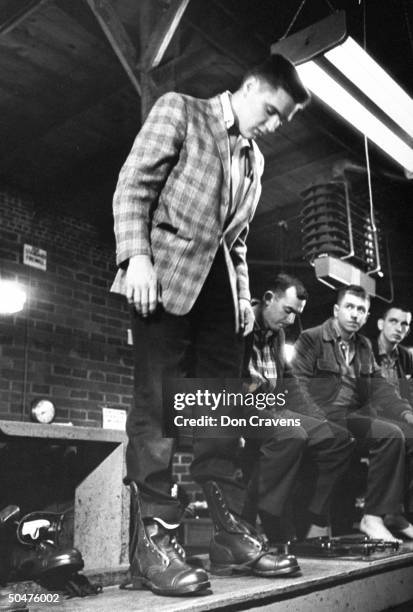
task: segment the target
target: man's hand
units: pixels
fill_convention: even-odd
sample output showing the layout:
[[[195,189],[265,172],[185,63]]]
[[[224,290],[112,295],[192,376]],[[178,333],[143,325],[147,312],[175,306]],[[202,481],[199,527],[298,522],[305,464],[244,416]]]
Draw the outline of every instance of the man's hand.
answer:
[[[255,318],[253,310],[251,304],[249,300],[244,298],[240,298],[238,302],[239,306],[239,327],[243,334],[245,336],[252,332]]]
[[[130,258],[128,268],[126,274],[126,296],[129,303],[134,305],[136,311],[144,317],[146,317],[155,311],[157,304],[161,301],[160,288],[157,281],[157,276],[150,258],[146,255],[137,255]]]
[[[408,424],[413,425],[413,413],[409,412],[406,412],[403,416],[404,416],[404,419]]]

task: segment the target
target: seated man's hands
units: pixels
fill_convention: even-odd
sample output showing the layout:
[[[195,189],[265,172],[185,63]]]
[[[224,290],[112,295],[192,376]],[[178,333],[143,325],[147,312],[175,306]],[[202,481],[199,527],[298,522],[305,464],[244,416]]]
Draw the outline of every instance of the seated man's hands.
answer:
[[[145,317],[154,312],[156,309],[158,302],[161,302],[161,288],[158,282],[156,272],[149,256],[145,255],[137,255],[130,258],[128,268],[126,272],[126,296],[129,304],[133,304],[138,313]]]

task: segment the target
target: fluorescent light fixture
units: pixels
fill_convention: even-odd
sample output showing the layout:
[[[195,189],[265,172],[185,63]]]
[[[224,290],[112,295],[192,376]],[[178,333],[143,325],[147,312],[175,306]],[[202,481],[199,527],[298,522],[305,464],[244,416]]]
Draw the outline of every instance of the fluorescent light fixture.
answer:
[[[306,86],[318,97],[396,161],[409,173],[413,172],[413,100],[357,42],[348,36],[344,11],[339,11],[324,20],[272,45],[271,49],[272,53],[281,53],[295,63],[301,78]]]
[[[406,143],[355,98],[313,61],[311,61],[297,67],[300,77],[305,85],[315,93],[323,101],[397,161],[409,171],[413,171],[413,148]]]
[[[362,91],[413,139],[413,100],[379,65],[374,59],[370,57],[359,44],[349,36],[344,43],[326,53],[325,57]]]
[[[23,308],[26,301],[26,294],[19,284],[13,281],[0,280],[0,314],[13,314],[21,311]]]

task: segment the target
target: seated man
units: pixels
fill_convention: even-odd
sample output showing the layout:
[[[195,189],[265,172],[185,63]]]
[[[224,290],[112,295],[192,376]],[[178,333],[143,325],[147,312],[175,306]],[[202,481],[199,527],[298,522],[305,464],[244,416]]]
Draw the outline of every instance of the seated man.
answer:
[[[398,418],[413,418],[412,410],[408,402],[398,396],[393,387],[386,382],[375,362],[371,344],[367,338],[358,333],[368,317],[370,298],[361,286],[351,285],[339,290],[334,310],[334,316],[318,326],[304,331],[297,341],[292,367],[308,406],[314,415],[324,415],[330,422],[349,430],[359,443],[361,449],[368,452],[369,464],[364,513],[360,523],[360,530],[370,537],[392,541],[397,540],[386,527],[383,520],[386,515],[400,515],[402,505],[404,482],[404,434],[398,426],[377,418],[377,407],[381,406],[388,414]],[[413,537],[413,526],[407,524],[403,535]]]
[[[264,530],[269,540],[277,540],[281,531],[279,523],[296,478],[304,451],[308,451],[316,469],[313,495],[309,507],[310,527],[306,537],[314,537],[328,534],[330,496],[335,484],[347,468],[353,447],[353,440],[347,431],[328,423],[322,413],[321,418],[293,412],[295,403],[301,399],[298,388],[291,403],[289,394],[285,396],[287,408],[272,409],[276,416],[295,420],[299,417],[301,425],[262,427],[254,439],[247,439],[245,453],[251,467],[248,500],[244,516],[249,521],[257,509]],[[245,376],[249,376],[255,392],[272,393],[283,392],[286,385],[294,386],[289,366],[285,363],[285,339],[284,328],[293,323],[296,315],[302,312],[306,304],[307,292],[299,280],[286,274],[280,274],[264,294],[261,301],[253,305],[255,316],[254,331],[246,340]],[[298,410],[303,413],[306,408],[302,400]],[[263,413],[272,413],[268,407]]]
[[[406,337],[410,330],[412,315],[410,311],[404,308],[393,305],[385,310],[382,317],[378,319],[377,324],[380,334],[372,342],[375,358],[381,369],[382,374],[388,382],[394,386],[398,394],[412,405],[411,380],[413,373],[413,357],[406,347],[400,344]],[[398,425],[406,437],[407,471],[407,489],[405,499],[405,509],[410,521],[413,517],[413,416],[407,412],[390,420]],[[387,517],[386,521],[390,526],[406,528],[407,524],[405,520],[398,524],[393,517]],[[388,416],[386,411],[379,407],[379,413],[384,419]]]

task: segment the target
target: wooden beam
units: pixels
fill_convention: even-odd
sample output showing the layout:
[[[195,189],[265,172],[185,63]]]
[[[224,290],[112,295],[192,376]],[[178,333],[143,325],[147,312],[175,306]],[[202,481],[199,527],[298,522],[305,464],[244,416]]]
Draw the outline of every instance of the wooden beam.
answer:
[[[159,24],[161,17],[161,9],[159,1],[149,0],[140,0],[140,11],[138,25],[138,35],[140,46],[140,50],[141,87],[142,91],[141,98],[141,122],[143,124],[152,106],[154,100],[157,96],[154,92],[154,86],[149,72],[142,68],[142,64],[143,58],[147,49],[153,33]]]
[[[211,66],[219,62],[222,63],[226,61],[226,57],[214,50],[202,48],[183,54],[156,68],[151,74],[153,80],[156,84],[158,89],[161,88],[165,91],[172,87],[173,88],[203,72]]]
[[[36,10],[43,4],[50,0],[30,0],[24,7],[17,10],[11,15],[4,22],[0,24],[0,34],[6,34],[15,28],[24,20]]]
[[[85,0],[98,22],[112,48],[137,92],[141,96],[141,88],[137,66],[137,52],[116,12],[107,0]]]
[[[171,0],[168,8],[162,16],[157,26],[152,34],[146,50],[143,56],[141,64],[144,71],[149,71],[160,64],[168,46],[178,27],[184,13],[190,0]]]

